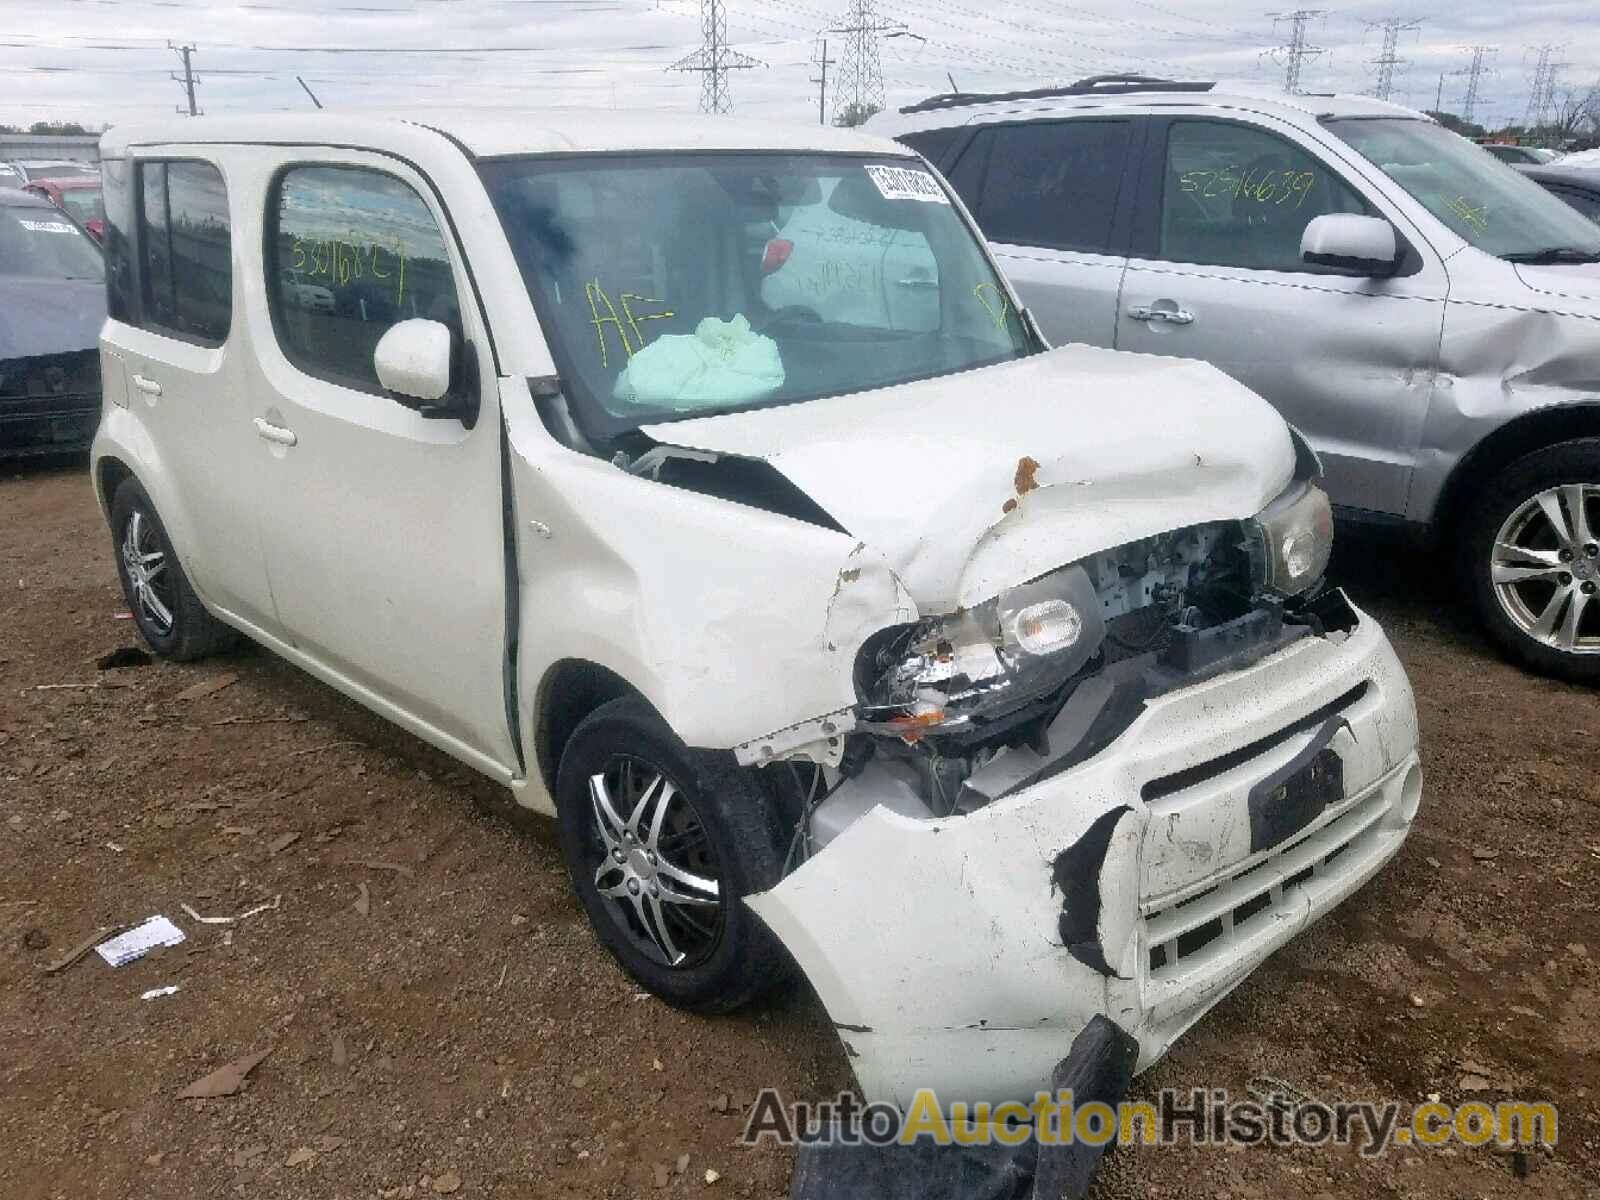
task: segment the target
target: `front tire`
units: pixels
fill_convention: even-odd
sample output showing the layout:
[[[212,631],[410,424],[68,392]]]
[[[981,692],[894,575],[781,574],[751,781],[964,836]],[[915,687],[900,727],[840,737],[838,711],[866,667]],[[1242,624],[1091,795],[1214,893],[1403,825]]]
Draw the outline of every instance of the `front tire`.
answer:
[[[141,485],[130,477],[117,488],[112,501],[111,524],[118,570],[127,604],[142,635],[156,656],[175,661],[190,661],[203,658],[234,645],[237,635],[207,611],[190,585],[152,502]]]
[[[560,845],[576,892],[602,945],[627,973],[655,995],[675,1006],[699,1012],[729,1012],[768,990],[784,976],[787,960],[780,945],[742,898],[775,885],[782,876],[781,838],[769,799],[749,774],[724,756],[688,749],[644,701],[628,696],[603,705],[580,723],[563,750],[556,788]]]
[[[1588,438],[1557,444],[1519,458],[1494,479],[1472,511],[1463,548],[1465,570],[1480,614],[1493,638],[1515,659],[1534,671],[1576,681],[1600,681],[1600,439]]]

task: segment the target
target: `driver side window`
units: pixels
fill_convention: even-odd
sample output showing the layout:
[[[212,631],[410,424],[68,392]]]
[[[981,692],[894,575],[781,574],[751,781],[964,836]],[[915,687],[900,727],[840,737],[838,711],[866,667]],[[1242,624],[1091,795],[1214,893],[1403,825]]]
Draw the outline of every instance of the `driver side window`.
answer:
[[[1166,261],[1289,272],[1314,272],[1319,269],[1303,263],[1300,251],[1302,234],[1312,218],[1331,213],[1367,214],[1371,211],[1361,198],[1321,162],[1296,145],[1262,129],[1230,122],[1181,120],[1171,124],[1167,143],[1160,222],[1160,258]]]

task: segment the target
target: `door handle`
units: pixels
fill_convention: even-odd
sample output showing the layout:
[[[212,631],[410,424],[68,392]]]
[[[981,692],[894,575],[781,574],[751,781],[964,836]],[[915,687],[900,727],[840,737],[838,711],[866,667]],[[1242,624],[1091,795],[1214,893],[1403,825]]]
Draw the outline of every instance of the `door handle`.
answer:
[[[138,373],[134,373],[131,377],[134,386],[141,392],[151,396],[160,396],[162,392],[162,386],[158,381],[148,378]]]
[[[900,278],[894,282],[899,287],[910,289],[937,289],[939,284],[937,279],[914,277]]]
[[[257,433],[263,440],[290,447],[297,445],[297,436],[292,430],[270,423],[263,418],[257,417],[252,420]]]
[[[1190,325],[1196,320],[1194,314],[1184,309],[1176,307],[1135,306],[1128,309],[1128,315],[1137,320],[1164,322],[1177,325]]]

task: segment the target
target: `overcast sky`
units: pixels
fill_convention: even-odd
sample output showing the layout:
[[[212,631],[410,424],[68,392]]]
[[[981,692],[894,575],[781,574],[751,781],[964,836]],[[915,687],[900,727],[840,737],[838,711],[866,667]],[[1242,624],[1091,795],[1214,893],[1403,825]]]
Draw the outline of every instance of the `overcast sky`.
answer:
[[[203,111],[304,110],[310,103],[294,79],[301,74],[327,107],[460,104],[488,107],[589,106],[697,111],[701,77],[664,69],[701,45],[699,0],[16,0],[0,0],[0,121],[25,124],[45,119],[101,124],[170,113],[184,96],[169,74],[181,65],[166,41],[193,43]],[[878,0],[879,16],[926,40],[895,36],[880,41],[888,101],[899,105],[948,88],[947,72],[964,91],[1042,86],[1095,73],[1139,71],[1192,78],[1282,81],[1281,59],[1268,51],[1290,35],[1262,6],[1223,0],[1031,0]],[[1478,120],[1496,125],[1524,114],[1537,45],[1554,44],[1566,83],[1592,85],[1600,75],[1600,27],[1593,0],[1508,4],[1503,0],[1403,1],[1342,3],[1311,24],[1309,41],[1327,51],[1303,67],[1304,90],[1367,91],[1383,36],[1363,23],[1398,15],[1421,23],[1401,38],[1396,100],[1431,109],[1442,73],[1445,108],[1459,112],[1470,45],[1498,46],[1482,85]],[[817,116],[816,53],[819,31],[844,23],[849,0],[725,0],[731,44],[766,64],[731,75],[734,112],[809,121]],[[845,36],[831,34],[829,56],[844,54]]]

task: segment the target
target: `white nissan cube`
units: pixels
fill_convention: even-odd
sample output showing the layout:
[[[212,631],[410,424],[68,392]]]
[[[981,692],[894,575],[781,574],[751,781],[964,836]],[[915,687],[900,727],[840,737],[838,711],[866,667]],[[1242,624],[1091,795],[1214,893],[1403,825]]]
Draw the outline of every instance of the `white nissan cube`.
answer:
[[[1409,684],[1381,628],[1323,579],[1333,531],[1315,455],[1264,401],[1207,364],[1077,346],[1049,349],[944,180],[895,142],[852,133],[621,113],[462,115],[319,114],[119,125],[103,138],[109,313],[102,339],[105,404],[91,465],[131,609],[154,652],[187,661],[248,636],[555,816],[572,882],[602,944],[639,983],[673,1004],[707,1012],[734,1008],[798,966],[825,1003],[868,1098],[905,1103],[920,1086],[968,1101],[1031,1096],[1095,1015],[1115,1021],[1145,1067],[1268,955],[1367,881],[1401,846],[1421,801],[1416,714]]]

